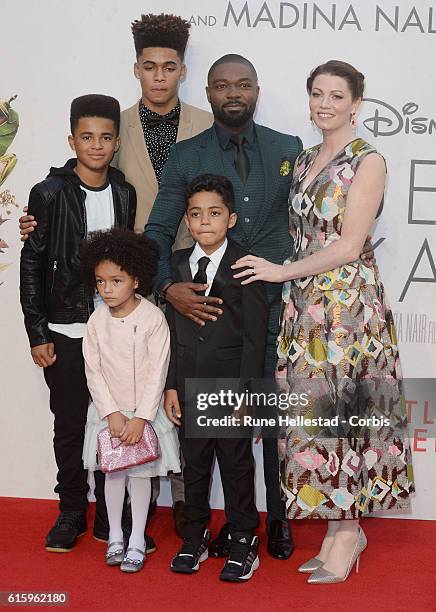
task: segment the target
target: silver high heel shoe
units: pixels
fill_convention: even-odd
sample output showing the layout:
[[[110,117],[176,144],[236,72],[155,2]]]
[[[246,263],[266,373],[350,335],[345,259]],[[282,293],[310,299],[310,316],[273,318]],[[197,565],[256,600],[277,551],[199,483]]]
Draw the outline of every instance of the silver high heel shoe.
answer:
[[[324,562],[315,557],[310,559],[306,562],[299,566],[297,571],[301,573],[312,573],[319,568],[323,566]]]
[[[106,561],[107,565],[112,566],[120,565],[123,560],[124,556],[124,542],[109,542],[107,548],[106,557]]]
[[[307,582],[310,584],[331,584],[345,581],[348,577],[355,563],[356,563],[356,574],[359,570],[360,556],[367,546],[367,539],[362,529],[359,526],[359,531],[357,541],[355,547],[344,576],[338,576],[326,570],[322,567],[315,570],[313,574],[309,577]]]
[[[122,561],[120,567],[121,571],[132,573],[140,571],[143,567],[146,556],[145,551],[137,548],[128,548]],[[139,553],[142,555],[142,559],[138,560],[139,559],[132,559],[128,557],[129,551],[134,551]]]

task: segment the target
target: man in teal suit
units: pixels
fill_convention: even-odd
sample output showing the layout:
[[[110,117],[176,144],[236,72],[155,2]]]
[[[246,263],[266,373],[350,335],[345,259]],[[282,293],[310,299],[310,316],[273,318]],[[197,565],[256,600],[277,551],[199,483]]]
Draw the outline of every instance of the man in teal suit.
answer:
[[[208,173],[224,175],[232,181],[235,193],[235,209],[239,217],[235,226],[227,235],[244,250],[276,263],[281,263],[292,254],[293,245],[288,230],[288,198],[294,162],[303,147],[300,138],[284,134],[256,124],[253,119],[259,92],[257,74],[251,62],[239,55],[231,54],[218,59],[209,70],[207,93],[214,117],[214,125],[199,135],[174,145],[162,175],[160,188],[144,232],[159,244],[161,254],[156,285],[160,295],[171,303],[175,309],[201,325],[206,320],[214,320],[221,314],[220,299],[196,293],[205,287],[191,283],[174,283],[171,268],[171,251],[185,208],[184,192],[187,184],[198,175]],[[286,518],[285,506],[280,497],[279,469],[276,439],[263,439],[264,473],[267,504],[268,551],[274,558],[285,559],[292,555],[293,545]],[[273,378],[276,360],[276,340],[278,331],[281,300],[281,285],[266,283],[270,309],[264,374],[266,378]],[[228,533],[225,525],[208,552],[215,556],[225,556],[228,552]]]

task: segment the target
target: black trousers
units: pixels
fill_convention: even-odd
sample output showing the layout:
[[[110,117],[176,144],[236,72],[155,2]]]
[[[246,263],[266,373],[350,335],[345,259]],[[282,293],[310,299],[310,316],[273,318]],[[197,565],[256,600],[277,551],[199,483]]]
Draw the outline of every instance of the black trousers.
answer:
[[[272,520],[286,520],[286,515],[285,502],[281,499],[280,480],[278,450],[278,442],[277,438],[262,438],[263,463],[264,479],[266,494],[267,516],[268,523]],[[222,478],[222,483],[225,501],[229,497],[228,482]],[[227,501],[226,503],[226,512],[227,510]]]
[[[250,537],[258,525],[259,518],[255,503],[254,460],[252,453],[252,438],[240,439],[232,439],[214,438],[208,439],[186,438],[183,423],[180,432],[180,442],[185,462],[183,473],[185,488],[185,496],[183,534],[184,538],[193,541],[198,541],[202,536],[210,517],[209,494],[214,456],[216,455],[219,466],[222,481],[226,483],[224,489],[226,515],[232,537],[237,538],[245,536]]]
[[[56,462],[58,470],[55,491],[60,497],[59,510],[73,510],[77,511],[86,509],[88,488],[87,479],[88,472],[83,467],[82,455],[89,397],[82,353],[82,339],[74,339],[51,331],[55,347],[56,361],[52,366],[44,369],[44,376],[50,391],[50,409],[54,415],[54,434],[53,443]]]
[[[275,436],[274,438],[262,437],[263,455],[263,462],[264,478],[266,493],[266,501],[268,517],[268,521],[275,520],[284,520],[286,517],[286,508],[281,496],[280,479],[280,471],[278,455],[278,440]],[[267,343],[265,356],[264,375],[264,379],[274,379],[277,358],[276,345],[277,333],[272,333],[268,329]],[[277,317],[277,331],[280,312],[280,304],[273,304],[270,308],[270,320]]]
[[[282,500],[280,486],[280,471],[278,449],[278,441],[276,437],[271,438],[265,437],[262,440],[263,466],[263,476],[265,484],[266,507],[268,515],[267,518],[268,522],[275,520],[286,520],[286,509],[285,502]],[[268,333],[265,357],[264,378],[269,379],[274,379],[274,375],[277,358],[276,343],[277,333]],[[222,479],[224,495],[224,500],[230,496],[227,490],[228,484],[226,480]],[[280,310],[277,305],[274,312],[278,319]]]

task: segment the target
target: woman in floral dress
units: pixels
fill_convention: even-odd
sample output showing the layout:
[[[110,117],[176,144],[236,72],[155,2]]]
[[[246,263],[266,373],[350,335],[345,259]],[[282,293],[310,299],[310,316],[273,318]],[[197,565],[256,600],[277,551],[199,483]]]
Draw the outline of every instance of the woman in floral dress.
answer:
[[[287,500],[288,515],[292,518],[328,518],[328,529],[318,554],[300,567],[299,571],[311,574],[308,583],[331,583],[345,580],[368,543],[358,518],[377,510],[407,508],[413,487],[411,457],[407,436],[398,349],[391,310],[387,303],[375,260],[363,261],[359,258],[382,203],[386,173],[385,161],[373,147],[354,135],[355,116],[363,95],[364,76],[350,65],[339,61],[330,61],[313,70],[307,81],[311,119],[323,133],[322,143],[301,153],[295,165],[289,203],[289,228],[294,241],[294,255],[281,266],[253,256],[243,257],[234,267],[251,267],[235,276],[248,276],[244,283],[255,281],[284,282],[281,327],[278,340],[277,379],[281,390],[305,395],[307,399],[293,415],[312,419],[327,417],[336,419],[287,426],[284,433],[284,452],[282,484]]]

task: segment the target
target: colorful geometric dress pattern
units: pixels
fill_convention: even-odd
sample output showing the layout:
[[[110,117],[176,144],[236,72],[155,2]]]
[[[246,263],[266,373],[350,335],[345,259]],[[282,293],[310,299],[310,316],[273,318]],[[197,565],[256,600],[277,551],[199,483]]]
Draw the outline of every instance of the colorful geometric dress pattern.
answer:
[[[290,518],[352,519],[377,510],[407,508],[413,487],[413,477],[401,383],[401,370],[392,313],[387,303],[376,263],[366,264],[359,259],[328,272],[288,282],[284,284],[276,376],[280,389],[292,393],[308,392],[309,404],[298,413],[309,418],[322,414],[323,401],[328,400],[330,415],[346,416],[356,410],[355,398],[365,396],[362,418],[389,416],[389,425],[381,421],[357,434],[348,430],[305,425],[285,426],[279,445],[281,460],[281,479]],[[289,229],[295,245],[294,261],[317,252],[340,238],[349,189],[361,161],[376,150],[362,139],[355,139],[336,155],[302,192],[301,186],[319,151],[319,145],[303,152],[297,160],[289,200]]]

